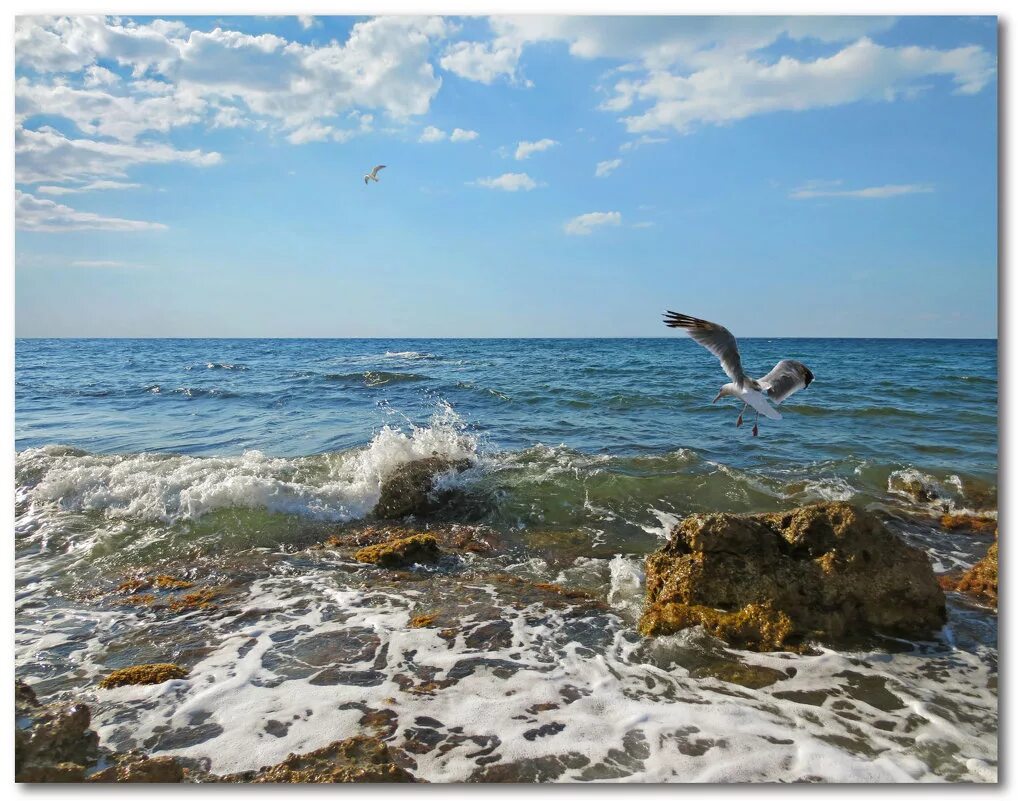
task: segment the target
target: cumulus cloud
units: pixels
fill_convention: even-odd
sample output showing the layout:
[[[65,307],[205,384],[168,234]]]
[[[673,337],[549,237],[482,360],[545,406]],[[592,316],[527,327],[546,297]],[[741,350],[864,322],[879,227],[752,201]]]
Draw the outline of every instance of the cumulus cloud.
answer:
[[[419,139],[420,142],[425,143],[432,143],[442,141],[447,138],[447,133],[438,128],[433,126],[427,126],[423,131]]]
[[[622,221],[622,213],[615,211],[608,212],[593,212],[580,215],[569,220],[564,225],[565,234],[584,236],[591,234],[595,228],[606,225],[613,226],[619,226]]]
[[[530,176],[525,173],[506,173],[494,178],[487,178],[479,179],[476,184],[483,187],[493,189],[498,189],[504,191],[514,192],[522,190],[529,191],[539,186]]]
[[[37,198],[30,194],[15,190],[15,222],[18,229],[27,231],[58,232],[89,230],[128,231],[162,230],[167,227],[160,223],[102,216],[96,213],[79,211],[51,200]]]
[[[514,83],[530,83],[519,78],[517,68],[523,44],[495,40],[491,42],[458,42],[448,47],[439,62],[442,68],[466,79],[486,84],[490,84],[500,77],[504,77]]]
[[[605,177],[609,175],[622,164],[622,159],[615,159],[598,162],[596,166],[595,173],[595,177]]]
[[[516,160],[523,160],[528,158],[531,154],[544,151],[559,144],[557,141],[549,138],[545,138],[534,142],[520,141],[515,152],[515,156]]]
[[[479,135],[477,131],[471,130],[467,130],[459,128],[455,128],[450,137],[450,141],[454,142],[469,141],[477,139]]]
[[[934,189],[930,184],[891,184],[854,189],[840,189],[841,181],[812,181],[793,190],[788,197],[795,199],[805,199],[827,197],[844,197],[866,199],[880,199],[910,194],[925,193],[932,193]]]

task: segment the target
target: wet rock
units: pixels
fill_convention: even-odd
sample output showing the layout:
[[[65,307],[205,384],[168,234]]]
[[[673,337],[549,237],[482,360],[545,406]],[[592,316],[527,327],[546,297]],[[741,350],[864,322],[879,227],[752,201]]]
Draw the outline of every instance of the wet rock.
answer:
[[[343,740],[336,741],[320,749],[301,755],[291,754],[284,760],[276,765],[256,771],[211,778],[212,781],[233,783],[336,783],[363,782],[367,783],[408,782],[416,781],[411,773],[397,765],[388,746],[377,737],[357,736]]]
[[[426,628],[432,626],[438,618],[438,613],[433,613],[431,614],[423,614],[415,616],[410,620],[410,628]]]
[[[382,544],[364,547],[354,553],[354,558],[358,561],[387,568],[397,568],[420,563],[431,563],[437,561],[442,555],[435,537],[429,534],[417,534],[405,538],[393,540]]]
[[[834,641],[881,631],[906,636],[925,636],[936,630],[947,620],[944,597],[925,554],[899,540],[875,516],[845,503],[826,503],[798,508],[786,513],[753,515],[707,514],[689,516],[672,530],[668,543],[646,559],[647,601],[639,630],[646,635],[668,634],[697,624],[734,645],[757,650],[801,649],[806,640]]]
[[[424,516],[436,511],[449,501],[454,492],[434,492],[436,479],[439,475],[453,471],[461,472],[471,465],[468,459],[454,460],[439,456],[433,456],[413,461],[398,468],[383,481],[379,499],[373,511],[374,516],[381,519],[400,519],[411,515]]]
[[[179,783],[185,780],[185,768],[177,758],[166,756],[150,757],[139,752],[131,752],[116,757],[116,763],[89,776],[85,781],[99,783],[121,782],[126,783]]]
[[[90,710],[86,705],[78,703],[41,705],[28,684],[17,680],[15,687],[15,781],[20,782],[78,782],[83,780],[88,767],[95,764],[99,754],[97,734],[90,729]]]
[[[998,601],[998,545],[995,541],[985,556],[957,579],[944,578],[941,583],[947,589],[952,589],[981,597],[996,606]]]
[[[100,683],[101,688],[108,689],[128,685],[144,685],[159,684],[170,680],[183,678],[188,675],[188,670],[178,665],[167,663],[152,664],[133,666],[115,670],[103,679]]]
[[[983,515],[959,514],[945,514],[940,517],[940,527],[949,531],[957,531],[992,534],[997,528],[998,521],[995,516]]]
[[[484,526],[441,523],[431,523],[420,527],[411,527],[395,524],[379,524],[355,525],[334,534],[325,541],[324,546],[330,548],[357,548],[386,543],[420,534],[428,534],[434,536],[440,547],[445,550],[473,553],[481,555],[489,555],[495,552],[500,544],[500,538],[494,530]]]
[[[763,666],[734,662],[720,661],[698,667],[690,672],[691,677],[698,678],[714,678],[752,689],[758,689],[772,685],[779,681],[790,678],[787,674],[782,671]]]

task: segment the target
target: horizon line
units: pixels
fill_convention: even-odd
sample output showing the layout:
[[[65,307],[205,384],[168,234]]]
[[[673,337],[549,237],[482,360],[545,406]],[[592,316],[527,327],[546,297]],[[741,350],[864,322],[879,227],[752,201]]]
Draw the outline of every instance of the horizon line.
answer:
[[[378,340],[469,340],[474,341],[497,340],[547,340],[570,341],[593,340],[682,340],[688,337],[662,335],[650,336],[247,336],[56,336],[14,336],[15,342],[22,340],[337,340]],[[999,341],[999,335],[991,337],[934,337],[912,336],[783,336],[753,336],[742,335],[736,338],[742,340],[808,339],[815,340],[906,341],[910,340],[933,341]]]

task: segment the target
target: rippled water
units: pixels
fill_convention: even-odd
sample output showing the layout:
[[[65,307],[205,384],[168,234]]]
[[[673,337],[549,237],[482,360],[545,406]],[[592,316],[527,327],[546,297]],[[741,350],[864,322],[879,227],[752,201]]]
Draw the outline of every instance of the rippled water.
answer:
[[[743,340],[743,361],[752,374],[763,374],[781,357],[797,358],[812,367],[817,381],[780,407],[785,419],[735,428],[736,403],[709,403],[725,378],[710,355],[683,337],[641,340],[19,340],[16,345],[17,670],[43,694],[86,696],[105,742],[209,759],[217,772],[253,768],[361,731],[366,720],[388,719],[386,735],[414,759],[414,773],[431,780],[993,780],[996,775],[996,617],[988,611],[952,595],[949,624],[935,643],[884,642],[863,653],[821,649],[819,656],[759,655],[726,650],[692,633],[645,642],[633,632],[642,590],[641,561],[684,513],[707,510],[764,511],[824,499],[852,500],[880,511],[903,537],[927,551],[938,572],[970,565],[987,549],[990,538],[940,531],[937,513],[997,506],[997,349],[994,341]],[[455,479],[469,499],[450,518],[491,527],[505,544],[496,555],[454,557],[402,580],[310,545],[371,512],[383,478],[400,464],[434,453],[471,459],[473,467]],[[105,595],[127,576],[160,570],[220,589],[227,600],[216,609],[176,614],[109,603]],[[191,667],[191,678],[156,687],[95,691],[95,679],[111,668],[146,661],[176,661]],[[491,579],[507,575],[590,590],[605,606],[573,609]],[[711,677],[731,663],[782,669],[784,679],[752,690]],[[411,615],[438,612],[446,629],[409,627]]]

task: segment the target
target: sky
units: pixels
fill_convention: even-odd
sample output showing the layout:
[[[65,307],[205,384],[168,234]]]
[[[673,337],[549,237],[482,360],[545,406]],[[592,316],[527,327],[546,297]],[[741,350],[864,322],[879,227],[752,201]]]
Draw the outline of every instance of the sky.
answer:
[[[117,17],[20,17],[15,24],[15,322],[17,336],[311,337],[662,336],[660,313],[667,308],[721,322],[739,336],[996,337],[997,323],[997,26],[993,17]],[[387,166],[369,186],[362,178],[376,163]]]

